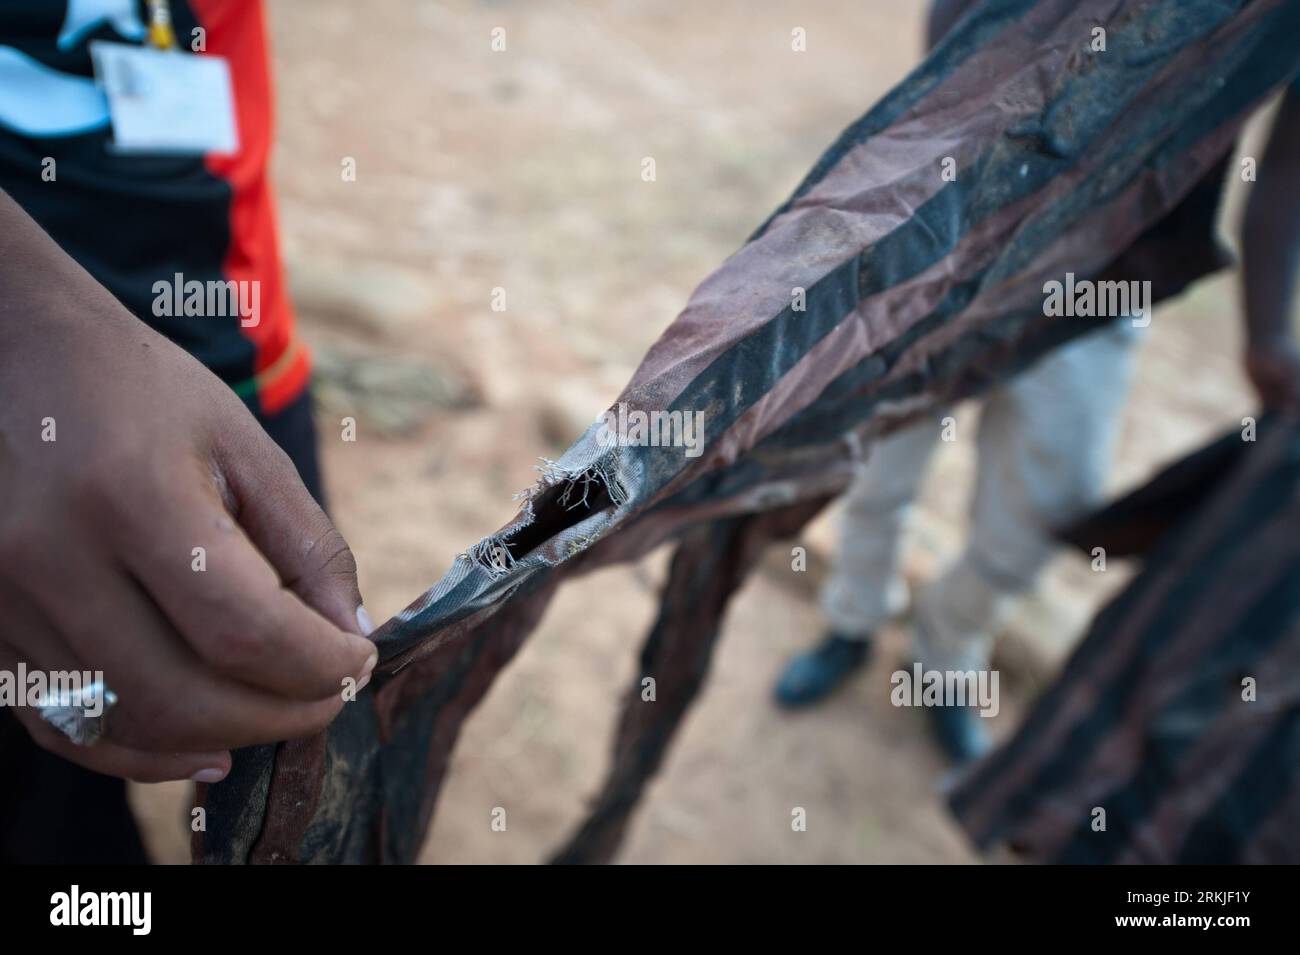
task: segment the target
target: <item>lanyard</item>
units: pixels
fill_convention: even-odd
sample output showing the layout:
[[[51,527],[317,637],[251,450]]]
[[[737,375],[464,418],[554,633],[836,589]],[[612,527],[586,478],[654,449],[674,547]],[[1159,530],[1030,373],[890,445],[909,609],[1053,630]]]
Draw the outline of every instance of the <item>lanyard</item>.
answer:
[[[172,50],[178,48],[172,22],[171,12],[168,0],[146,0],[149,15],[148,38],[148,43],[159,50]]]

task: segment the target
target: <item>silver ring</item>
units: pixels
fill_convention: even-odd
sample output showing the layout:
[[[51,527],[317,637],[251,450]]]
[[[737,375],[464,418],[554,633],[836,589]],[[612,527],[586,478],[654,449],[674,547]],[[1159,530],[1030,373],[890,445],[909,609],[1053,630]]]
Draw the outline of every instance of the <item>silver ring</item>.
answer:
[[[107,713],[116,703],[118,698],[103,682],[97,681],[84,686],[72,689],[62,689],[52,700],[41,705],[39,711],[41,718],[58,730],[76,745],[90,746],[97,742],[104,732],[104,719]]]

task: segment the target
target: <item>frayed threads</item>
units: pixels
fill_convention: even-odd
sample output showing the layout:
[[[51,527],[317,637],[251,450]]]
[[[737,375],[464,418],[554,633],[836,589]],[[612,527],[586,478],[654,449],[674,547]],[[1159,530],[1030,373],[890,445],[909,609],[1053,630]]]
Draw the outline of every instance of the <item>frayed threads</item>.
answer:
[[[614,507],[622,506],[628,499],[627,491],[615,477],[609,460],[599,460],[575,472],[548,458],[541,458],[541,463],[533,468],[541,475],[532,486],[514,495],[514,499],[522,501],[519,516],[509,527],[478,542],[458,557],[479,566],[495,580],[508,575],[518,562],[506,543],[507,538],[535,522],[535,502],[546,492],[559,488],[554,503],[567,511],[592,506],[592,500],[603,486]],[[585,536],[579,541],[572,542],[567,553],[570,557],[594,543],[595,537]]]
[[[464,553],[458,556],[462,559],[478,565],[494,579],[506,576],[513,568],[517,562],[504,541],[502,535],[498,534],[484,538],[472,546]]]
[[[528,506],[542,493],[552,488],[565,485],[556,502],[568,509],[589,505],[593,485],[605,487],[612,503],[617,507],[627,502],[627,493],[616,477],[607,460],[599,460],[578,471],[573,471],[550,459],[542,458],[540,464],[533,467],[541,476],[533,486],[514,496],[517,500],[523,498]],[[571,503],[575,490],[581,488],[581,497]]]

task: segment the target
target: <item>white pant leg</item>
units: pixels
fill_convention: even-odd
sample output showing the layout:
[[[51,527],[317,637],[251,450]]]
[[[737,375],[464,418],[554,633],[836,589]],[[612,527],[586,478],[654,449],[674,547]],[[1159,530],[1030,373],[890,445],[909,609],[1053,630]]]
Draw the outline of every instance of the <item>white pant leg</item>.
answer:
[[[907,599],[906,586],[899,571],[901,541],[930,456],[940,434],[940,420],[946,412],[939,413],[882,439],[869,450],[864,468],[847,493],[840,523],[839,554],[831,575],[822,592],[823,611],[831,629],[841,636],[866,638],[883,622],[902,611]]]
[[[1143,329],[1121,319],[1048,354],[1020,375],[994,390],[984,405],[978,438],[978,475],[972,505],[972,528],[965,553],[917,596],[916,656],[930,669],[977,669],[987,666],[992,636],[1014,597],[1028,590],[1057,548],[1050,532],[1096,505],[1103,494]]]

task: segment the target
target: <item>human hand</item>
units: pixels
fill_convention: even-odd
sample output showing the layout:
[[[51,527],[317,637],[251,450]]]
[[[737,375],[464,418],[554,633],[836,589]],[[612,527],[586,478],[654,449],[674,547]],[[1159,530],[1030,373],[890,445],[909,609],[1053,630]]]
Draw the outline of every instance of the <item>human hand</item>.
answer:
[[[98,744],[75,746],[41,719],[36,708],[20,706],[13,711],[40,745],[89,769],[145,782],[184,777],[215,781],[229,770],[231,748],[300,737],[319,731],[340,711],[348,678],[364,683],[378,658],[373,644],[361,635],[355,565],[346,543],[304,488],[292,464],[230,390],[191,357],[137,320],[38,230],[6,245],[0,273],[0,669],[99,671],[118,698]]]

